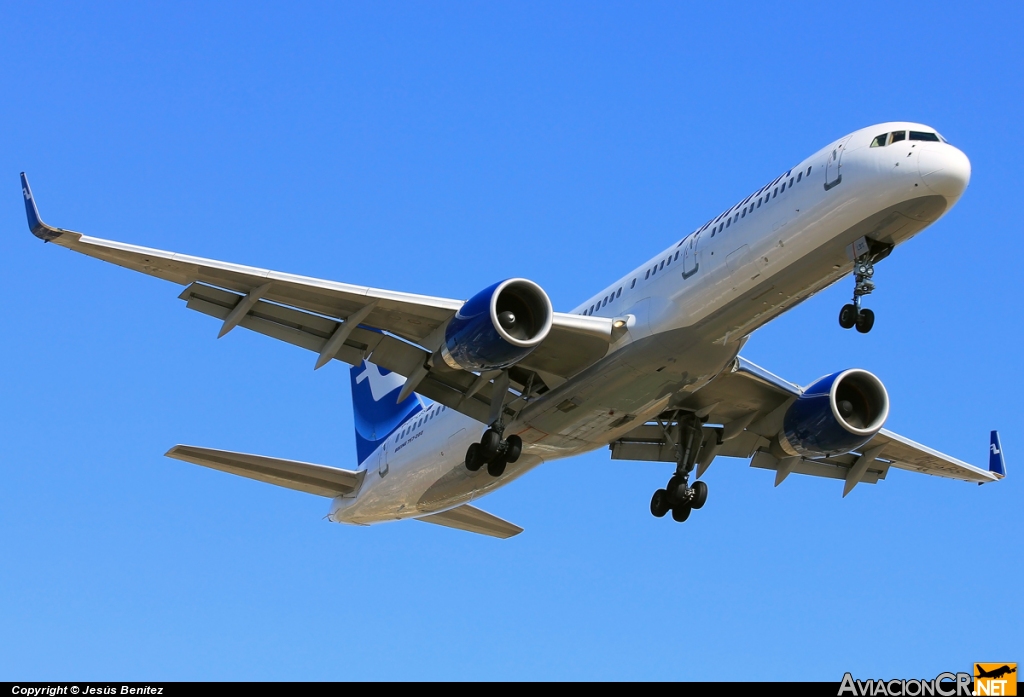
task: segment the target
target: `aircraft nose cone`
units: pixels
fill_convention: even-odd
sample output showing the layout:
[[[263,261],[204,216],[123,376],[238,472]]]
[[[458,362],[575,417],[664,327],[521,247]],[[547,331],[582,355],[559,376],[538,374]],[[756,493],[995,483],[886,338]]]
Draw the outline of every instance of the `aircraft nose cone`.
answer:
[[[960,197],[969,183],[971,172],[970,161],[963,152],[952,146],[944,144],[940,146],[934,144],[921,150],[918,157],[920,174],[927,188],[933,192],[951,199],[956,199]]]

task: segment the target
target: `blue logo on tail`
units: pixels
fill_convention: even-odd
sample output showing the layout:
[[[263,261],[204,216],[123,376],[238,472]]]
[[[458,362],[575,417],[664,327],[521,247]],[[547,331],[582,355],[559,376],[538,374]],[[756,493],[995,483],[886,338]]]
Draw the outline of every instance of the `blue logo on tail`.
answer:
[[[423,410],[423,404],[415,392],[400,403],[396,403],[398,394],[406,379],[400,375],[384,370],[364,360],[361,366],[352,367],[350,371],[356,437],[357,459],[360,465],[366,461],[385,440],[407,421]]]
[[[994,430],[991,433],[990,448],[989,471],[1001,477],[1006,476],[1006,469],[1004,456],[998,433],[999,432]]]

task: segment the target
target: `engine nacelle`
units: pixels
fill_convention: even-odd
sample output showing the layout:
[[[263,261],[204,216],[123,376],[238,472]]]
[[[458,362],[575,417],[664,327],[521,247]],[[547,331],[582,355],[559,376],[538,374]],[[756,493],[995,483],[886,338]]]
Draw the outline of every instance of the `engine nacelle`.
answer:
[[[870,372],[860,369],[850,369],[825,376],[809,386],[785,414],[783,427],[778,436],[779,447],[787,454],[793,456],[821,457],[849,452],[865,444],[881,429],[888,415],[890,401],[882,382]]]
[[[553,308],[549,298],[539,285],[526,279],[516,278],[497,283],[475,295],[464,304],[448,324],[445,334],[445,342],[441,348],[441,357],[451,368],[478,371],[502,369],[512,366],[526,357],[546,338],[552,326]]]

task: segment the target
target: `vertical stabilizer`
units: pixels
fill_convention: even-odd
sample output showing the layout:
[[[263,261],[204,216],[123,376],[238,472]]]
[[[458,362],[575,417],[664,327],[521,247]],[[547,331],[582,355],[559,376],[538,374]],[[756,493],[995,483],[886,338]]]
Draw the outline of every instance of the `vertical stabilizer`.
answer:
[[[998,431],[994,430],[991,433],[990,448],[989,471],[1001,478],[1006,476],[1006,466]]]
[[[361,365],[350,369],[358,464],[362,465],[388,437],[407,421],[424,408],[418,395],[412,394],[398,404],[396,399],[406,380],[402,375],[382,369],[366,360]]]

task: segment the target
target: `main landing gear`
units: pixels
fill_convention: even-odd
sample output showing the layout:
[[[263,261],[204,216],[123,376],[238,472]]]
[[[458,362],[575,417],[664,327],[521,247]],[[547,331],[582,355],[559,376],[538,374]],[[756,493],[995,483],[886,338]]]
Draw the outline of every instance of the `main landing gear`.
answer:
[[[844,305],[839,314],[839,325],[845,329],[855,328],[860,333],[868,333],[874,325],[875,316],[872,310],[861,307],[863,297],[873,292],[875,285],[871,279],[874,273],[874,263],[886,257],[893,250],[893,245],[882,243],[864,238],[860,238],[852,246],[858,255],[855,259],[854,270],[855,286],[852,303]]]
[[[673,519],[678,522],[685,522],[693,510],[702,508],[707,500],[708,486],[702,481],[696,481],[691,487],[687,481],[696,463],[704,441],[704,431],[701,419],[692,414],[678,416],[675,426],[676,434],[673,439],[677,452],[677,466],[675,472],[664,489],[657,490],[653,495],[650,506],[651,512],[656,517],[663,517],[671,511]],[[666,428],[666,436],[671,436]]]
[[[507,464],[515,463],[520,457],[522,450],[522,439],[515,434],[503,439],[500,429],[493,426],[485,431],[480,442],[471,444],[467,451],[465,461],[467,469],[473,472],[477,471],[486,464],[488,473],[494,477],[499,477],[504,473]]]

